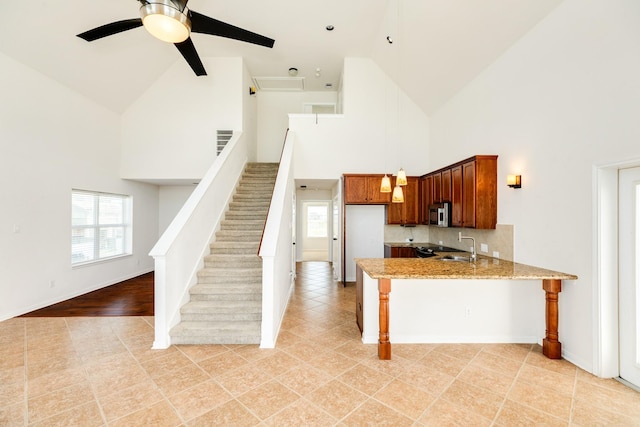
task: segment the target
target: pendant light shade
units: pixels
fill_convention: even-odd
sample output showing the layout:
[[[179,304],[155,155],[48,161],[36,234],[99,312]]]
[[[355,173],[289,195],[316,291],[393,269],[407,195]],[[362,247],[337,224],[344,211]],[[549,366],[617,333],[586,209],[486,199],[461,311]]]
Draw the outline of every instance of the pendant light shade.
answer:
[[[401,186],[407,185],[407,179],[405,171],[401,168],[400,169],[398,172],[396,180],[396,185]]]
[[[385,174],[381,181],[380,192],[385,193],[391,193],[391,182],[389,177]]]
[[[402,187],[398,185],[396,185],[393,192],[392,197],[392,202],[395,203],[403,203],[404,201],[404,197]]]

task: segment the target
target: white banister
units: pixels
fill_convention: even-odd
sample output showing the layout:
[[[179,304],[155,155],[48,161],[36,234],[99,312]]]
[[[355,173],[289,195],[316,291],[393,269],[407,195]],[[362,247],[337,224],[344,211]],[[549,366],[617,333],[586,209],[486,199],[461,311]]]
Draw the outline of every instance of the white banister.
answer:
[[[261,348],[274,348],[281,323],[293,287],[295,270],[292,245],[294,221],[293,214],[293,208],[295,189],[293,174],[293,143],[295,135],[289,131],[285,139],[271,204],[266,223],[260,248],[259,255],[263,260],[263,286]]]
[[[232,197],[243,170],[249,158],[249,144],[240,132],[234,132],[233,136],[223,151],[214,161],[186,202],[149,254],[155,261],[155,299],[154,303],[155,317],[155,339],[153,345],[153,349],[164,349],[170,346],[169,330],[179,322],[179,309],[188,299],[188,290],[197,280],[197,271],[203,267],[203,257],[208,253],[210,244],[220,226],[227,206]]]

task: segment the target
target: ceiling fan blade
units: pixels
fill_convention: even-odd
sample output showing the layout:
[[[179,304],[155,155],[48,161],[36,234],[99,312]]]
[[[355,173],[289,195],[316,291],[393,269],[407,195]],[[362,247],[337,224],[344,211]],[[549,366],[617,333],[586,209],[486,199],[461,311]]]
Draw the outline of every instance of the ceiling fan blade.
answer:
[[[187,38],[186,40],[180,43],[176,43],[174,44],[180,52],[184,58],[193,70],[197,76],[202,76],[207,74],[196,50],[191,38]]]
[[[141,17],[109,23],[87,31],[77,35],[79,37],[90,42],[105,37],[142,26],[142,22]]]
[[[226,23],[201,14],[190,9],[190,16],[192,27],[191,31],[193,32],[206,34],[224,37],[272,48],[275,42],[275,40]]]

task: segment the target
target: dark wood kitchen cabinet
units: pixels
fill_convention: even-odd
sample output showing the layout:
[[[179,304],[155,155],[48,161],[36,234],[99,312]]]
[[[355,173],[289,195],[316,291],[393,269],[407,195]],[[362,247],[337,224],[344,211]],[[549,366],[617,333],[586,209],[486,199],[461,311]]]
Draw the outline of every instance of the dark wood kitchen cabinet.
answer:
[[[344,174],[344,196],[345,204],[386,204],[391,202],[391,193],[381,193],[380,190],[381,181],[384,175],[380,174]]]
[[[475,156],[473,159],[462,164],[463,201],[462,207],[463,227],[483,229],[495,229],[497,221],[497,156]]]
[[[387,224],[416,225],[419,223],[420,215],[420,177],[407,177],[407,185],[402,187],[404,196],[404,203],[389,203],[387,207]],[[392,187],[395,187],[395,176],[392,179]]]
[[[416,256],[415,248],[411,247],[402,247],[386,245],[384,247],[384,258],[415,258]]]
[[[425,175],[421,178],[425,184],[430,177],[433,181],[432,189],[433,199],[428,203],[424,202],[420,208],[423,213],[423,223],[428,223],[428,204],[440,202],[436,198],[436,191],[440,192],[440,201],[451,201],[451,226],[484,229],[495,229],[497,220],[497,155],[478,155]]]
[[[452,177],[452,173],[451,169],[446,169],[441,172],[441,198],[442,202],[451,202],[451,193]]]
[[[362,336],[363,328],[363,272],[361,268],[357,266],[356,269],[356,322]]]
[[[433,202],[432,194],[433,188],[432,189],[433,176],[422,176],[420,179],[420,193],[419,208],[420,216],[419,220],[421,224],[429,224],[429,207]]]
[[[432,203],[440,203],[443,201],[442,196],[442,172],[432,173]]]
[[[451,169],[452,182],[451,189],[451,225],[454,227],[462,227],[463,221],[463,201],[462,197],[463,191],[462,165],[457,165]]]
[[[453,178],[452,225],[469,228],[486,229],[495,229],[497,221],[497,156],[476,156],[462,162],[456,166],[455,178]]]

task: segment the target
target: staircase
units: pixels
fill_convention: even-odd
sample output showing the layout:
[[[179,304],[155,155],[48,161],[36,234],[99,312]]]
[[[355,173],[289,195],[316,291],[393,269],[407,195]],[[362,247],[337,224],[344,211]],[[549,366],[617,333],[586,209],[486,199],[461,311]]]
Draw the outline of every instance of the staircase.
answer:
[[[278,169],[278,163],[248,163],[214,241],[210,246],[210,255],[205,256],[203,269],[198,272],[198,281],[190,290],[190,301],[181,308],[181,322],[170,331],[171,344],[253,344],[260,343],[261,336],[262,300],[262,260],[257,255]]]

